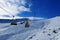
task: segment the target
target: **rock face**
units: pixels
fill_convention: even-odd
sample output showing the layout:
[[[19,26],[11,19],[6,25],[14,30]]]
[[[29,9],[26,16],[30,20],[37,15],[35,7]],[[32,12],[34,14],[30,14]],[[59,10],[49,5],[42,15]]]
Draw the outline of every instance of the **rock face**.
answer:
[[[10,23],[0,23],[0,40],[60,40],[59,36],[60,38],[60,17],[54,17],[56,18],[47,19],[43,19],[35,20],[31,20],[29,21],[30,27],[28,28],[23,27],[26,25],[24,24],[17,23],[17,25],[10,25]]]

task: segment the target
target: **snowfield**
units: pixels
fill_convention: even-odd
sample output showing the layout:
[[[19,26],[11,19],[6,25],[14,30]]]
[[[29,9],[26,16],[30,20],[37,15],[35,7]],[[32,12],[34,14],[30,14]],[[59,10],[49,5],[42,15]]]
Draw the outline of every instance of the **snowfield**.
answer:
[[[10,25],[10,23],[0,23],[0,40],[60,40],[60,17],[53,17],[55,18],[46,19],[32,20],[29,21],[30,25],[30,27],[29,28],[25,28],[24,25],[26,24],[22,24],[18,23],[18,25],[14,26],[16,25]]]

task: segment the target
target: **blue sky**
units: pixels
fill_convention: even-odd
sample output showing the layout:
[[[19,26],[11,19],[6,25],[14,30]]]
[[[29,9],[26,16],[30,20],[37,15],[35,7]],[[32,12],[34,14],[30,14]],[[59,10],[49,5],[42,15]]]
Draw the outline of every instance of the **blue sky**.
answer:
[[[31,9],[32,12],[24,12],[18,16],[26,16],[24,17],[29,16],[42,17],[47,18],[51,18],[56,16],[60,16],[60,0],[32,0],[32,4]]]
[[[60,16],[60,0],[0,0],[0,16],[5,16],[8,15],[10,18],[13,14],[14,16],[20,16],[20,17],[31,17],[31,16],[34,16],[34,17],[52,18],[52,17]],[[31,6],[29,6],[30,5],[30,1],[31,1],[32,4]],[[30,8],[29,8],[30,7]]]

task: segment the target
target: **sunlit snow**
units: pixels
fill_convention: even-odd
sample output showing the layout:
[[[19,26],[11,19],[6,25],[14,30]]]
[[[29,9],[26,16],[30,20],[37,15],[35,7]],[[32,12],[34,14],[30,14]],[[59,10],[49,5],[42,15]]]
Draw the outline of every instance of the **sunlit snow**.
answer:
[[[53,17],[55,18],[45,19],[40,19],[36,20],[38,19],[31,20],[29,21],[30,25],[30,27],[29,28],[25,28],[24,25],[26,24],[19,24],[19,23],[18,21],[18,25],[10,25],[10,23],[0,23],[0,40],[60,40],[59,36],[60,38],[60,17]],[[3,20],[4,20],[4,19],[3,18]]]

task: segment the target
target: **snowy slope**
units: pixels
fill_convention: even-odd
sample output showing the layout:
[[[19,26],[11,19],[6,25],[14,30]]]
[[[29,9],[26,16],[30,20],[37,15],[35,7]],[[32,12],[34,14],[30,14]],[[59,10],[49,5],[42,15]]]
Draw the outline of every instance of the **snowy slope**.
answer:
[[[25,28],[24,25],[26,24],[20,24],[18,21],[18,25],[14,26],[15,25],[10,25],[10,23],[0,23],[0,40],[24,40],[29,36],[33,34],[35,33],[33,32],[37,32],[40,28],[41,30],[42,26],[44,26],[45,22],[42,22],[45,20],[42,19],[41,21],[39,18],[40,21],[33,19],[35,20],[30,20],[29,23],[30,23],[30,27],[29,28]],[[42,25],[42,24],[43,24],[44,25]]]
[[[18,21],[18,25],[15,26],[11,25],[9,24],[11,23],[0,23],[0,40],[57,40],[55,39],[59,40],[60,38],[59,39],[60,35],[58,34],[60,34],[59,30],[60,32],[60,27],[59,29],[60,25],[60,17],[54,17],[56,18],[47,19],[43,19],[35,20],[37,19],[31,20],[29,21],[30,25],[30,27],[29,28],[25,28],[24,25],[26,24],[20,24]],[[55,30],[56,30],[56,32],[52,31]]]
[[[56,17],[54,18],[48,19],[49,22],[47,26],[46,24],[42,29],[37,31],[35,35],[36,36],[33,36],[34,34],[25,39],[26,40],[60,40],[60,17]]]

